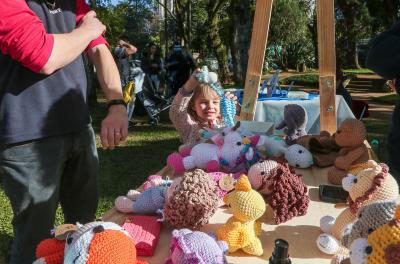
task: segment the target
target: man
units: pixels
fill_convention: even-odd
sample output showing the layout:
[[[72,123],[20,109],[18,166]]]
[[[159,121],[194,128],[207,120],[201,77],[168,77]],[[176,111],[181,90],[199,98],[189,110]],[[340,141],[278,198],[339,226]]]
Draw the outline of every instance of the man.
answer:
[[[127,117],[126,108],[123,104],[119,74],[112,56],[102,35],[106,28],[96,17],[83,0],[0,0],[0,177],[2,178],[5,192],[10,200],[14,215],[13,221],[14,239],[11,254],[11,263],[32,263],[37,243],[47,237],[54,223],[56,209],[59,201],[63,210],[65,221],[71,223],[92,221],[95,217],[98,201],[98,160],[94,135],[86,102],[86,78],[81,54],[85,51],[94,63],[100,83],[109,104],[108,113],[101,125],[101,142],[104,149],[112,149],[127,137]]]
[[[370,49],[367,55],[366,66],[383,77],[389,80],[393,80],[396,92],[400,95],[400,79],[399,81],[400,73],[400,22],[397,22],[387,31],[380,34],[370,42]],[[389,133],[387,139],[388,163],[391,173],[400,185],[400,102],[398,101],[394,110],[392,118],[392,125]]]
[[[124,85],[125,85],[129,82],[130,66],[130,62],[131,56],[137,52],[137,48],[131,44],[130,45],[129,40],[126,35],[122,35],[119,39],[118,44],[114,51],[114,55],[116,56],[118,63],[120,73],[123,86]]]

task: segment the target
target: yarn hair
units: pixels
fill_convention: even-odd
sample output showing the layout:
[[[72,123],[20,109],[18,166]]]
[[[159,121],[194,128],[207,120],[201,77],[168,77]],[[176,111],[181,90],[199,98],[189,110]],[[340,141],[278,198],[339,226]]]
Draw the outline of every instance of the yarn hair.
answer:
[[[206,224],[214,213],[218,205],[219,197],[218,197],[214,180],[205,172],[199,168],[191,172],[187,172],[183,175],[180,183],[178,187],[169,198],[165,206],[164,211],[166,221],[176,228],[188,228],[196,231]]]
[[[268,180],[272,181],[272,193],[267,198],[269,204],[274,211],[275,221],[278,224],[283,223],[294,217],[305,215],[307,211],[309,203],[309,197],[307,193],[307,186],[302,181],[300,176],[296,174],[293,168],[288,165],[288,163],[283,163],[279,162],[277,167],[274,168],[271,173],[272,177]]]

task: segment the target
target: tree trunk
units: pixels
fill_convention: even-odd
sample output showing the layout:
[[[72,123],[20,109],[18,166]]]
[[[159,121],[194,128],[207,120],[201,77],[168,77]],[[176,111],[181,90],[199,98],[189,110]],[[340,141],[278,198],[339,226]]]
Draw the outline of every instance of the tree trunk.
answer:
[[[227,59],[227,53],[226,48],[221,39],[219,31],[219,19],[218,12],[221,7],[227,0],[209,0],[208,10],[209,14],[208,23],[207,23],[209,28],[208,35],[211,42],[211,46],[214,52],[218,62],[219,68],[219,78],[220,82],[230,82],[229,69]]]
[[[232,12],[230,12],[231,28],[230,33],[231,37],[230,44],[231,54],[233,63],[234,81],[238,84],[244,86],[246,76],[248,59],[248,52],[250,45],[252,23],[251,1],[232,0],[229,10]]]

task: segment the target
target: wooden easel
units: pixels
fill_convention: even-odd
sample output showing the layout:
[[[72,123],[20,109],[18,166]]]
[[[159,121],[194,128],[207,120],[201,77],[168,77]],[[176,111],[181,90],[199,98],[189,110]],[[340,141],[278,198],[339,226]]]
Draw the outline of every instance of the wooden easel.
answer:
[[[336,70],[335,47],[334,3],[334,0],[316,0],[317,16],[318,42],[319,80],[320,102],[320,115],[321,131],[325,130],[332,133],[336,131],[336,112],[335,97],[336,83],[335,78]],[[273,0],[257,0],[252,33],[248,64],[241,115],[241,120],[253,120],[255,113],[259,87],[261,78],[269,27],[272,8]]]

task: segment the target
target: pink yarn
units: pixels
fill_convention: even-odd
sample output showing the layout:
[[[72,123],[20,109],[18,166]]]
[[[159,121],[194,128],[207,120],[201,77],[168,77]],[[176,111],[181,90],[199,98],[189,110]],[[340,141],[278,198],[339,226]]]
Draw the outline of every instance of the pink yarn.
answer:
[[[185,169],[183,163],[183,159],[181,155],[177,153],[173,153],[169,155],[167,159],[167,164],[173,167],[174,168],[176,173],[180,174],[185,172]]]
[[[215,172],[219,171],[220,168],[219,163],[219,162],[215,160],[212,160],[208,162],[207,165],[207,172]]]
[[[184,145],[182,145],[179,149],[179,153],[182,157],[186,157],[190,155],[191,149],[191,147]]]
[[[223,172],[211,172],[207,174],[213,178],[216,184],[217,190],[217,195],[221,198],[223,198],[226,194],[227,192],[221,189],[219,185],[219,180],[224,176],[229,175]]]
[[[147,180],[143,185],[143,189],[146,190],[152,187],[153,187],[157,186],[155,185],[155,181],[159,181],[162,180],[162,176],[158,175],[150,175],[147,179]]]

